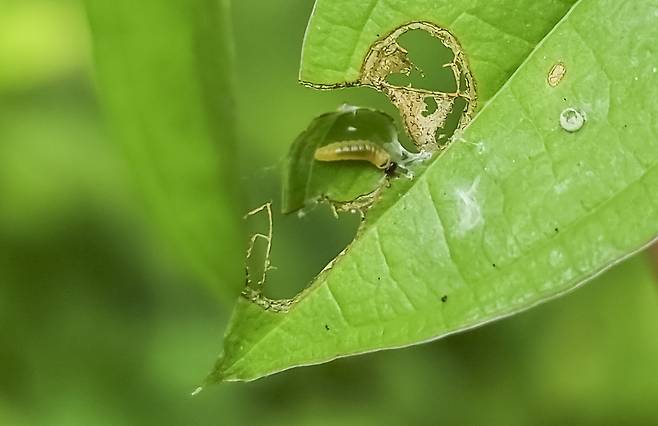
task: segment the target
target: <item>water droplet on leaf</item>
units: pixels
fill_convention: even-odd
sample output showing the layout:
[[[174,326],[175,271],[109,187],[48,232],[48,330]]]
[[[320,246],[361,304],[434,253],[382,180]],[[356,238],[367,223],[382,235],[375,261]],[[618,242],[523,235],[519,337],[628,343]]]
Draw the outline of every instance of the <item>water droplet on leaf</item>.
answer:
[[[574,108],[566,108],[560,115],[560,124],[562,128],[568,132],[576,132],[582,128],[586,120],[585,114],[581,112]]]

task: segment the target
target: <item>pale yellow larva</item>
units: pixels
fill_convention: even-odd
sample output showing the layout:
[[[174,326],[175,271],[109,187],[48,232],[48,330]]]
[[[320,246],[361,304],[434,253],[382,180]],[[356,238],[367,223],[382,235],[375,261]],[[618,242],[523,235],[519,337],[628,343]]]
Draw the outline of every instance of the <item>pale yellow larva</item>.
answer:
[[[347,141],[336,142],[320,147],[315,151],[314,158],[319,161],[323,161],[327,162],[348,160],[367,161],[371,163],[380,169],[386,170],[390,168],[393,164],[389,153],[379,145],[365,140],[351,140]]]

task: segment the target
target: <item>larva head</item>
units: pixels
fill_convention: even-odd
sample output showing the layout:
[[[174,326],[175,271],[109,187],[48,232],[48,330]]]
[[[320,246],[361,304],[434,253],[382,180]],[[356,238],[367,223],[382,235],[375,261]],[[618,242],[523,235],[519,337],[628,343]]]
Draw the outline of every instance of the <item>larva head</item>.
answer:
[[[393,162],[389,162],[389,163],[385,169],[384,170],[385,174],[390,177],[393,176],[398,168],[398,167],[397,163]]]

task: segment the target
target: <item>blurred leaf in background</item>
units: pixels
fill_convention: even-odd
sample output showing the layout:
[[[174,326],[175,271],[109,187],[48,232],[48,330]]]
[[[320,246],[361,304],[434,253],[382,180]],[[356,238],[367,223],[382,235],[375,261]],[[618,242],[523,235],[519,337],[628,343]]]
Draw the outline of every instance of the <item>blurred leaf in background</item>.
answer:
[[[99,87],[113,134],[121,144],[149,205],[150,217],[162,228],[164,236],[173,241],[177,251],[172,255],[191,265],[202,281],[207,282],[231,302],[242,286],[242,250],[233,243],[239,239],[240,187],[234,183],[238,172],[235,147],[232,42],[228,1],[202,0],[151,0],[136,2],[129,0],[87,0],[90,18]]]
[[[105,130],[86,66],[84,49],[62,72],[49,73],[35,81],[29,78],[30,61],[20,63],[26,80],[5,85],[0,90],[0,425],[238,425],[242,424],[305,425],[483,424],[492,425],[565,424],[593,425],[656,424],[655,410],[658,382],[655,368],[658,312],[649,260],[639,255],[570,296],[514,318],[430,345],[342,360],[329,365],[284,373],[258,383],[213,387],[194,398],[188,397],[216,356],[228,312],[216,305],[215,292],[163,254],[150,225],[143,224],[130,174],[123,165],[122,154]],[[345,102],[388,109],[385,97],[357,90],[320,94],[297,85],[296,80],[302,37],[313,4],[305,0],[260,2],[250,0],[233,3],[237,59],[239,170],[236,178],[250,207],[280,196],[279,162],[298,133],[312,118]],[[310,278],[349,241],[354,227],[321,212],[304,220],[276,218],[274,264],[280,268],[271,274],[272,291],[293,292]],[[62,62],[75,45],[89,45],[83,8],[73,0],[0,0],[1,19],[9,4],[20,4],[26,18],[11,23],[14,41],[28,35],[42,43],[63,43],[48,54]],[[55,11],[46,15],[56,30],[47,31],[34,16],[42,16],[43,5]],[[70,20],[58,16],[72,13],[84,36],[70,35]],[[244,240],[231,242],[242,251]]]
[[[47,83],[59,78],[65,78],[72,73],[76,73],[89,64],[88,46],[89,42],[86,31],[85,15],[79,13],[79,7],[72,1],[32,0],[1,0],[0,5],[2,11],[0,17],[0,90],[7,91],[26,90],[35,85]]]

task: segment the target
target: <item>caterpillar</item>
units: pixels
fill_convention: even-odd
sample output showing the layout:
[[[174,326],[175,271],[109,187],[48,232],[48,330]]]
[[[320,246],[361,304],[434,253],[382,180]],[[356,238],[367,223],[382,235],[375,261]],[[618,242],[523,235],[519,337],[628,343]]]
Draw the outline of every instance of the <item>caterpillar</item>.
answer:
[[[318,148],[315,152],[314,156],[315,160],[327,162],[348,160],[367,161],[374,165],[378,168],[384,170],[390,170],[395,164],[392,160],[390,154],[381,146],[366,140],[349,140],[329,144]]]

